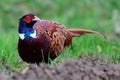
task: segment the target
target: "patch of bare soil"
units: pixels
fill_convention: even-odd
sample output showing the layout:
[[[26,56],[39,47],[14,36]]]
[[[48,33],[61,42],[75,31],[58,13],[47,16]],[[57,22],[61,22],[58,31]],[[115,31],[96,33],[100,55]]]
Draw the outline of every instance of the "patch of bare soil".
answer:
[[[41,64],[39,65],[41,66],[31,65],[21,73],[17,73],[10,77],[9,77],[3,73],[1,71],[0,76],[0,80],[120,80],[120,64],[108,64],[107,61],[108,63],[107,59],[102,59],[94,57],[90,58],[80,58],[76,60],[68,60],[64,62],[61,64],[59,64],[55,67],[51,67],[46,64]]]

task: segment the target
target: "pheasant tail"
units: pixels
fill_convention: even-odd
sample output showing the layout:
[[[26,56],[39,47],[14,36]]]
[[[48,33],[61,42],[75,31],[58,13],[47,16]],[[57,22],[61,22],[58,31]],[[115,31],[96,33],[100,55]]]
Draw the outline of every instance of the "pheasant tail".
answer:
[[[100,33],[95,31],[82,29],[67,29],[70,33],[72,36],[73,37],[77,36],[75,37],[80,36],[86,34],[98,34],[99,36]]]

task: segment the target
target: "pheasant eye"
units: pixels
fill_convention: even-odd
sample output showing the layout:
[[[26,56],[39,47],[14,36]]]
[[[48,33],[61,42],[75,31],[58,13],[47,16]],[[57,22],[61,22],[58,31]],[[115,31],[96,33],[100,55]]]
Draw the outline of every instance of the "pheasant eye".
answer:
[[[24,21],[29,24],[32,20],[33,18],[34,20],[34,16],[28,16],[24,18]]]

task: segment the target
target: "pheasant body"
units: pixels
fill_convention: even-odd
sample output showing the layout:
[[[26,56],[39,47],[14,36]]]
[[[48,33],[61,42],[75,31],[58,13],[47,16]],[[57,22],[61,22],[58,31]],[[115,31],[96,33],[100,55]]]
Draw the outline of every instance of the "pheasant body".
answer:
[[[19,33],[20,37],[18,43],[18,51],[21,58],[28,63],[36,63],[38,64],[43,61],[43,62],[48,63],[49,59],[53,60],[63,51],[65,46],[69,46],[71,44],[73,36],[80,36],[86,33],[98,34],[97,32],[89,30],[75,29],[67,29],[61,24],[57,22],[46,20],[41,20],[37,18],[32,14],[28,14],[24,16],[20,19],[19,26]]]

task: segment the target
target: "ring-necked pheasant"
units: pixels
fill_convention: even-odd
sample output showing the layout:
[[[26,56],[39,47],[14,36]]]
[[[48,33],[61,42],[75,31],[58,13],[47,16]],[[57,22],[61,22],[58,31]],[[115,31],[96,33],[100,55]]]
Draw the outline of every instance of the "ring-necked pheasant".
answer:
[[[65,26],[57,22],[46,20],[44,20],[40,19],[33,14],[27,14],[20,18],[19,25],[19,36],[18,47],[18,51],[20,56],[23,60],[24,61],[28,63],[36,63],[38,64],[43,61],[46,63],[48,63],[49,59],[53,60],[63,51],[64,47],[69,46],[71,44],[72,40],[73,37],[80,36],[87,33],[88,34],[99,34],[98,32],[90,30],[78,29],[69,29],[65,28]]]

